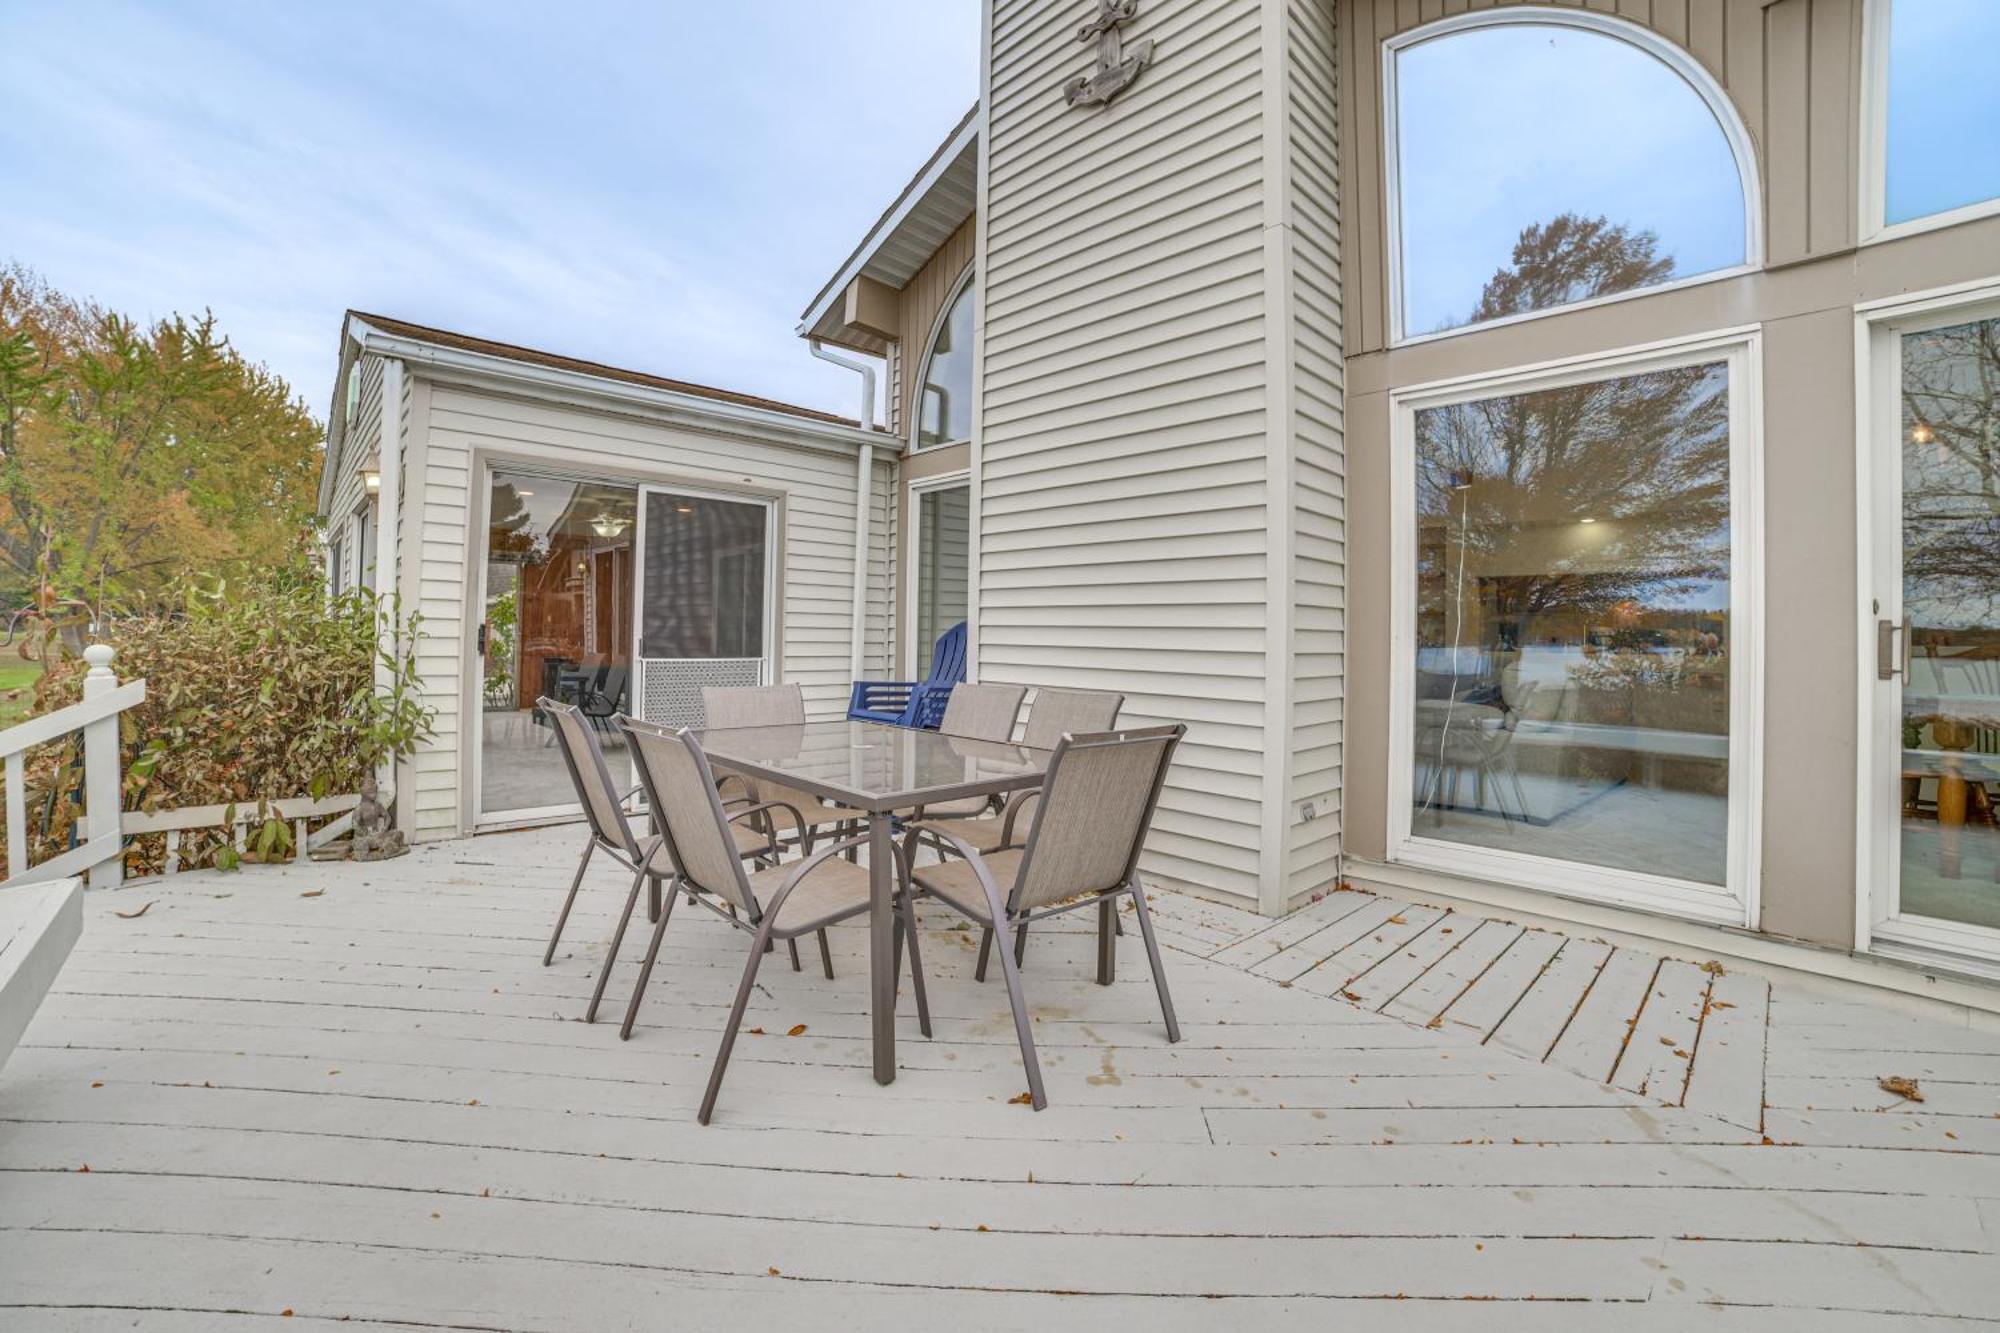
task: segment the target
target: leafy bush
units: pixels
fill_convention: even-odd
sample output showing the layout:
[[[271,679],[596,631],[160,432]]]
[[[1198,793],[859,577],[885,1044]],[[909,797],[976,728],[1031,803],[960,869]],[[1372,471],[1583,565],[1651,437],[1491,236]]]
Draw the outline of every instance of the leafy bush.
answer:
[[[408,753],[432,734],[433,713],[420,700],[415,653],[421,617],[402,615],[394,603],[361,589],[329,600],[315,578],[285,574],[238,587],[213,584],[190,595],[183,610],[121,618],[102,637],[117,650],[113,669],[121,680],[147,679],[147,700],[123,714],[121,736],[126,771],[124,809],[148,811],[224,803],[256,806],[277,799],[354,793],[366,772],[384,760]],[[37,824],[40,857],[68,846],[81,786],[80,745],[74,739],[31,762],[31,786],[47,793]],[[37,713],[80,702],[86,665],[71,658],[53,665],[36,686]],[[222,831],[183,837],[182,863],[232,866],[237,858]],[[292,831],[268,812],[247,843],[252,858],[283,859],[292,853]],[[128,851],[128,866],[137,874],[156,867],[163,848],[140,846]],[[377,689],[377,664],[385,668],[389,688]]]

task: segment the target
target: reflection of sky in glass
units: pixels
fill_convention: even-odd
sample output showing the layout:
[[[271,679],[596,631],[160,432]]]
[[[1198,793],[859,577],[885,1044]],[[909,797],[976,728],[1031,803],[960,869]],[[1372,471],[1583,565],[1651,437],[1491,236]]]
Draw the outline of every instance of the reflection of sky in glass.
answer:
[[[1993,0],[1904,0],[1891,10],[1886,169],[1886,220],[1892,223],[1933,214],[2000,196],[2000,4]]]
[[[1656,232],[1660,254],[1674,258],[1676,276],[1689,276],[1744,262],[1742,188],[1728,143],[1707,106],[1679,75],[1658,59],[1617,38],[1567,26],[1525,24],[1452,33],[1402,51],[1397,60],[1405,331],[1414,335],[1466,323],[1486,281],[1508,262],[1521,230],[1569,211]]]

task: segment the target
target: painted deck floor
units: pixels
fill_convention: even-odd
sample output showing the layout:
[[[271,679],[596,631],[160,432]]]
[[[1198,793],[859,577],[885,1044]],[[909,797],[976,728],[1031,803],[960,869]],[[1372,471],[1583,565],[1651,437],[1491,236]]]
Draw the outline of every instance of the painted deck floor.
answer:
[[[194,874],[87,896],[85,938],[0,1079],[0,1328],[229,1330],[259,1322],[531,1330],[757,1326],[783,1319],[827,1327],[1065,1328],[1141,1319],[1149,1329],[1322,1327],[1353,1318],[1401,1329],[1848,1329],[2000,1327],[2000,1037],[1742,975],[1350,893],[1276,924],[1226,907],[1160,894],[1163,941],[1187,1041],[1166,1045],[1135,931],[1123,939],[1117,985],[1092,986],[1092,939],[1052,928],[1030,943],[1026,975],[1053,1106],[1028,1111],[1002,988],[971,982],[974,937],[933,912],[924,937],[938,1034],[926,1042],[905,1005],[899,1081],[884,1089],[869,1078],[861,930],[835,930],[836,981],[768,964],[713,1127],[692,1118],[742,957],[740,937],[699,913],[677,914],[635,1039],[579,1020],[623,885],[611,869],[594,872],[555,967],[538,961],[579,835],[568,829],[427,846],[395,863]],[[1919,1079],[1921,1105],[1880,1091],[1885,1074]],[[620,999],[638,951],[631,940],[611,993]]]

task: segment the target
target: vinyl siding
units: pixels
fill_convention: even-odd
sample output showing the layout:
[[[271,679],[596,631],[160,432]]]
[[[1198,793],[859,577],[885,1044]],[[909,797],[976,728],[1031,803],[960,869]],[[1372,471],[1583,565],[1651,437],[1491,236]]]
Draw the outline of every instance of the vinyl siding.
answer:
[[[360,389],[352,419],[344,424],[330,501],[325,514],[325,538],[330,545],[338,540],[344,552],[339,593],[354,588],[367,559],[356,549],[357,524],[354,519],[367,494],[361,474],[361,464],[378,448],[381,436],[381,398],[385,360],[378,356],[362,356],[355,362],[360,374]]]
[[[422,839],[461,833],[470,811],[471,749],[465,713],[477,613],[468,607],[485,535],[472,527],[481,463],[496,460],[620,477],[633,476],[780,495],[779,679],[801,683],[813,717],[840,717],[848,699],[856,465],[852,454],[793,447],[743,432],[709,434],[625,414],[423,380],[414,399],[423,408],[411,434],[422,439],[422,484],[412,502],[421,509],[415,585],[426,636],[419,651],[426,701],[437,710],[437,736],[412,762],[413,835]],[[886,457],[875,467],[867,627],[867,671],[883,675],[887,670],[889,542],[893,496],[892,468]]]
[[[1342,745],[1346,562],[1342,304],[1338,194],[1339,160],[1334,18],[1329,0],[1289,0],[1286,10],[1284,128],[1289,252],[1287,274],[1291,321],[1292,569],[1290,756],[1285,881],[1288,899],[1322,890],[1338,879],[1342,824]],[[1304,803],[1314,806],[1315,818],[1302,818]]]
[[[1688,50],[1720,83],[1743,120],[1755,147],[1764,202],[1767,264],[1775,268],[1845,251],[1856,244],[1862,0],[1592,0],[1542,0],[1555,5],[1614,14],[1659,33]],[[1380,113],[1382,41],[1448,15],[1506,7],[1518,0],[1345,0],[1341,3],[1343,111],[1352,132],[1348,139],[1345,209],[1353,244],[1346,249],[1346,280],[1351,302],[1348,348],[1355,355],[1387,346],[1388,327],[1383,144]]]
[[[983,680],[1121,690],[1127,724],[1184,720],[1191,728],[1162,800],[1147,867],[1163,878],[1254,899],[1265,871],[1266,765],[1283,762],[1287,738],[1268,731],[1271,446],[1265,266],[1265,5],[1257,0],[1150,0],[1126,35],[1156,41],[1155,64],[1110,108],[1069,110],[1059,88],[1094,58],[1074,37],[1080,9],[1016,0],[995,0],[991,24],[981,306],[978,672]]]

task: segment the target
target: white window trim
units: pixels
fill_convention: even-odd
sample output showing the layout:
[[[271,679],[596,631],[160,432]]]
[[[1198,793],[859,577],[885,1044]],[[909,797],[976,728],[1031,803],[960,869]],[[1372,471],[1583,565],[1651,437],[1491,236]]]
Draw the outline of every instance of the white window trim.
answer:
[[[1900,436],[1901,359],[1899,341],[1903,335],[2000,315],[2000,278],[1953,285],[1855,306],[1857,543],[1860,577],[1857,581],[1857,664],[1856,951],[1931,963],[1946,962],[1957,969],[2000,977],[2000,930],[1899,912],[1900,822],[1897,813],[1901,766],[1891,768],[1883,751],[1897,721],[1890,691],[1876,678],[1876,621],[1901,621],[1901,580],[1888,576],[1900,568],[1901,470],[1884,441]]]
[[[1861,158],[1858,233],[1862,245],[1871,245],[1920,234],[2000,214],[2000,196],[1890,224],[1887,220],[1887,128],[1890,49],[1890,10],[1893,0],[1865,0],[1863,8],[1863,51],[1859,105]]]
[[[965,487],[970,501],[971,470],[967,468],[911,481],[908,491],[909,519],[902,543],[903,568],[907,572],[901,591],[902,623],[906,630],[900,655],[905,679],[918,679],[918,659],[921,651],[927,651],[930,645],[917,642],[918,568],[921,525],[918,520],[921,496],[929,492]],[[968,639],[971,635],[974,606],[970,578],[970,549],[968,549],[968,594],[967,621]],[[970,525],[968,520],[968,548],[971,542]]]
[[[969,262],[938,311],[926,337],[915,377],[910,381],[909,420],[905,422],[907,446],[912,453],[953,447],[969,443],[970,438],[942,441],[928,445],[921,443],[922,391],[928,377],[938,337],[957,302],[975,280],[977,264]],[[978,377],[977,349],[980,318],[977,293],[974,294],[974,357],[971,380],[976,384]]]
[[[1761,270],[1764,258],[1763,207],[1755,145],[1727,92],[1692,54],[1648,28],[1607,14],[1542,6],[1511,6],[1450,17],[1400,33],[1382,42],[1380,80],[1390,347],[1414,345],[1740,277]],[[1745,238],[1743,263],[1633,290],[1428,333],[1410,334],[1404,330],[1404,273],[1397,57],[1405,50],[1430,40],[1477,28],[1536,24],[1576,28],[1621,39],[1662,61],[1685,81],[1710,109],[1730,147],[1737,169],[1743,199]]]
[[[1763,652],[1761,332],[1751,326],[1391,390],[1391,671],[1387,849],[1390,862],[1715,924],[1757,929],[1760,914]],[[1728,852],[1723,886],[1426,838],[1413,833],[1413,761],[1408,740],[1414,732],[1415,562],[1415,418],[1417,410],[1714,361],[1729,365],[1731,615]]]

